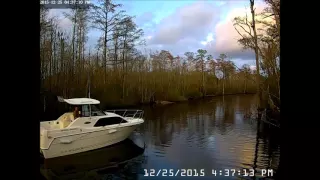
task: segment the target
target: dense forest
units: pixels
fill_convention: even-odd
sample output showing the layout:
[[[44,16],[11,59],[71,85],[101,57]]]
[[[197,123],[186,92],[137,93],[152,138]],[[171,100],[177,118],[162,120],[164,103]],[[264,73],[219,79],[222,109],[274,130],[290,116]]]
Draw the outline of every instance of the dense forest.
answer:
[[[279,34],[280,24],[280,0],[264,0],[268,6],[263,12],[258,14],[254,12],[254,1],[250,0],[251,13],[244,17],[234,17],[234,27],[240,35],[239,43],[246,49],[252,49],[256,54],[256,64],[257,70],[253,71],[248,64],[238,68],[226,54],[210,55],[205,49],[200,49],[196,52],[185,52],[184,57],[174,56],[169,49],[159,51],[151,51],[147,52],[138,50],[145,44],[143,30],[136,25],[134,18],[121,9],[122,4],[116,4],[110,0],[99,0],[88,9],[75,8],[63,15],[72,22],[71,34],[60,28],[58,19],[48,16],[49,10],[41,6],[40,11],[40,39],[41,87],[66,98],[77,97],[87,97],[89,86],[92,98],[99,99],[104,106],[119,105],[129,105],[154,101],[180,101],[207,96],[242,93],[258,93],[261,97],[261,105],[270,105],[280,109],[280,60],[279,56],[280,50]],[[88,33],[90,29],[100,30],[102,34],[95,47],[87,48],[88,38]],[[264,28],[264,33],[257,33],[256,24],[262,24]],[[275,21],[265,21],[257,16],[271,17]]]

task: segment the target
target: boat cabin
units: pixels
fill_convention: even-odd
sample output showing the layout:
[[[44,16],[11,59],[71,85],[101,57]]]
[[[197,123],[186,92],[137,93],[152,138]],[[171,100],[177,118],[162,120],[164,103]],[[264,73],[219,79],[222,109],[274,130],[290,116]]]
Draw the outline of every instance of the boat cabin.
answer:
[[[65,102],[70,105],[69,108],[70,111],[68,112],[73,112],[73,115],[76,116],[84,117],[99,116],[103,116],[107,114],[105,113],[98,108],[97,105],[100,104],[100,101],[94,99],[86,98],[75,98],[73,99],[64,99],[64,103]]]
[[[85,117],[100,116],[104,116],[107,114],[101,110],[96,106],[101,103],[100,102],[100,101],[94,99],[86,98],[82,98],[64,99],[59,97],[58,99],[60,102],[64,102],[68,104],[69,106],[69,110],[58,118],[57,120],[60,124],[60,128],[64,128],[68,126],[71,122],[80,117]]]
[[[58,98],[59,101],[67,103],[69,106],[69,111],[65,113],[56,120],[59,124],[60,129],[68,127],[71,123],[72,122],[77,123],[73,125],[82,125],[80,126],[87,125],[92,127],[92,125],[90,119],[99,116],[102,118],[95,119],[93,127],[96,127],[109,125],[123,123],[127,122],[127,121],[118,115],[113,113],[108,113],[104,112],[98,108],[98,104],[100,104],[100,101],[94,99],[86,98],[82,98],[66,99]],[[84,118],[84,119],[80,121],[78,122],[74,122],[77,118],[81,118],[79,117]],[[86,119],[87,120],[83,121],[85,118]]]
[[[93,99],[87,98],[83,98],[65,99],[58,97],[58,102],[63,102],[67,104],[69,108],[69,110],[58,118],[57,120],[41,122],[41,126],[46,129],[63,129],[69,127],[99,127],[111,125],[120,124],[126,123],[134,121],[139,121],[143,114],[143,110],[113,110],[103,111],[98,108],[98,104],[100,104],[100,101]]]

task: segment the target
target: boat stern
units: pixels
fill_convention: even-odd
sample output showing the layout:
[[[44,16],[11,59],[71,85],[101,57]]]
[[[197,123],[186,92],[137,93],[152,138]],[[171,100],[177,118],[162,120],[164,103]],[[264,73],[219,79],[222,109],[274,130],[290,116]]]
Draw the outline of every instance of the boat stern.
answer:
[[[49,157],[47,156],[47,152],[51,145],[54,139],[50,136],[50,132],[46,129],[42,127],[40,127],[40,152],[45,158]]]

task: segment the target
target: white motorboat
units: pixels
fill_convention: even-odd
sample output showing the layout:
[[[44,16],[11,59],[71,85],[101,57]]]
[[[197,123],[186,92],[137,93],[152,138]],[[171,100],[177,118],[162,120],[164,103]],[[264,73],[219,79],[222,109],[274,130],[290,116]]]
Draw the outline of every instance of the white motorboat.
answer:
[[[40,151],[46,159],[78,153],[92,150],[112,145],[122,141],[129,137],[134,130],[141,124],[144,122],[143,117],[143,110],[114,110],[102,111],[96,106],[101,102],[97,100],[89,98],[79,98],[67,99],[59,98],[59,101],[67,103],[72,108],[77,108],[77,110],[73,112],[67,112],[60,116],[57,120],[40,122]]]

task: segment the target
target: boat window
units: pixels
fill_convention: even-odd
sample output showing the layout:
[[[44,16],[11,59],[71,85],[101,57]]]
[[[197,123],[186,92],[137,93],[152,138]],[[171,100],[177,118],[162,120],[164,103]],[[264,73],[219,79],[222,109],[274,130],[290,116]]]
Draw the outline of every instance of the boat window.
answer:
[[[97,121],[94,126],[95,127],[104,126],[116,124],[123,123],[127,123],[127,121],[120,117],[109,117],[107,118],[102,118]]]
[[[91,116],[102,116],[107,115],[102,111],[96,106],[94,105],[91,105]],[[82,117],[89,117],[90,115],[90,106],[88,105],[82,105]]]
[[[82,112],[82,117],[89,117],[90,116],[89,112],[90,114],[89,105],[83,105],[82,107],[82,111],[81,114]]]
[[[91,116],[102,116],[107,115],[95,105],[91,105]]]

